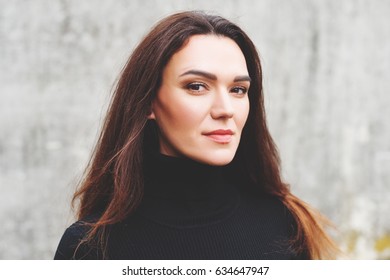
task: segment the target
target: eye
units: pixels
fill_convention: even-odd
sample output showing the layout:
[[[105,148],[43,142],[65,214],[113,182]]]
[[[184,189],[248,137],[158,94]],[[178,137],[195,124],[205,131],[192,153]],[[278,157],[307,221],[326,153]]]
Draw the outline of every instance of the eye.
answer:
[[[186,84],[186,89],[190,90],[192,92],[199,93],[207,89],[207,86],[205,84],[197,82],[193,82],[195,83],[191,83],[187,85]]]
[[[245,95],[248,91],[249,90],[245,87],[241,86],[235,86],[237,87],[233,87],[231,90],[231,92],[232,92],[238,95]]]

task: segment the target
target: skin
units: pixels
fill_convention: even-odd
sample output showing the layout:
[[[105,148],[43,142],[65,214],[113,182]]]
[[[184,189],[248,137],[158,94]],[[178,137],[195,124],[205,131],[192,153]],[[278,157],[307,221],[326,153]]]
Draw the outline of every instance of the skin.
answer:
[[[149,118],[156,120],[159,131],[160,153],[175,157],[186,157],[205,164],[219,166],[228,164],[232,161],[239,145],[241,134],[249,113],[249,101],[247,93],[250,85],[250,80],[244,55],[236,43],[227,37],[212,35],[196,35],[191,37],[186,45],[174,54],[163,71],[162,84],[152,104],[152,109]],[[217,130],[222,130],[222,135],[212,132]]]

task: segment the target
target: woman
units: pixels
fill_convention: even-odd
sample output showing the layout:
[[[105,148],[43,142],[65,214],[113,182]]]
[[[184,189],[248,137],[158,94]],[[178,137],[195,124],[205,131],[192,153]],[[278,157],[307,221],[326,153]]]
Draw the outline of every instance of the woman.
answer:
[[[137,47],[127,63],[119,80],[95,151],[79,189],[74,196],[74,201],[80,199],[78,214],[79,221],[66,230],[55,255],[56,259],[311,259],[332,258],[336,248],[321,226],[325,220],[290,192],[288,185],[281,181],[278,153],[267,128],[263,100],[261,66],[257,52],[252,42],[240,28],[225,19],[200,12],[182,12],[165,18],[156,25]]]

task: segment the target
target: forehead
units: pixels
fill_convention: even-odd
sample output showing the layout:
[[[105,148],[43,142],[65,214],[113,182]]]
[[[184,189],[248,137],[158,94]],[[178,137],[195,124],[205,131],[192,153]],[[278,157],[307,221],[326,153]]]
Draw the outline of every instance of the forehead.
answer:
[[[248,74],[245,58],[239,46],[231,39],[227,37],[214,35],[193,35],[188,41],[179,51],[174,54],[168,63],[166,71],[180,73],[192,69],[204,70],[215,74],[238,75]]]

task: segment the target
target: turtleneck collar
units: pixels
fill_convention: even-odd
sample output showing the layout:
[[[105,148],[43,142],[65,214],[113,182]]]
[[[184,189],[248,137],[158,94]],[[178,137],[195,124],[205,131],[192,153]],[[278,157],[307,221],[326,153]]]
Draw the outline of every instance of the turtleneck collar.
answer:
[[[172,157],[160,154],[150,154],[145,157],[144,174],[145,185],[144,186],[144,198],[139,211],[140,214],[159,223],[180,227],[196,226],[216,222],[229,216],[237,206],[239,201],[239,192],[230,182],[227,178],[227,166],[212,166],[200,163],[187,158],[180,158]]]

